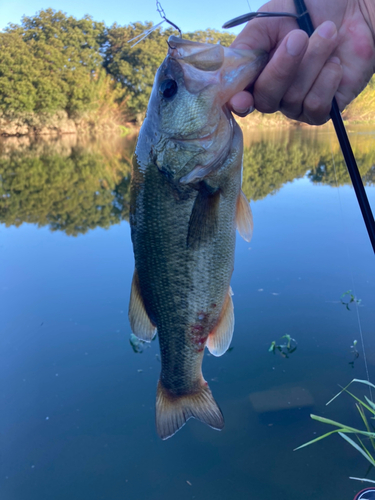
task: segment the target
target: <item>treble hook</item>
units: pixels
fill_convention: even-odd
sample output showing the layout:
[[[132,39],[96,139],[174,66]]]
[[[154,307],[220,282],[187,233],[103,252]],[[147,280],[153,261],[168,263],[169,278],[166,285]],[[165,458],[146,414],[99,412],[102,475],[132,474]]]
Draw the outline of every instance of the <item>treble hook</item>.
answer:
[[[162,19],[168,23],[176,29],[179,33],[180,38],[182,38],[182,33],[179,27],[175,24],[166,18],[166,16],[164,10],[161,5],[159,1],[157,0],[156,3],[156,7],[158,12]]]

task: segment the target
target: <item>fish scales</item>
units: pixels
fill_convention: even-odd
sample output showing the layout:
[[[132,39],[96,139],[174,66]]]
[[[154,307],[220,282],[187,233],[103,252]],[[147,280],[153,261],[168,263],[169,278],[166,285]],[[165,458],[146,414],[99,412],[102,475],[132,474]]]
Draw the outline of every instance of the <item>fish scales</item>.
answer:
[[[233,68],[227,68],[224,49],[207,44],[199,44],[171,37],[169,54],[156,75],[146,119],[141,130],[133,162],[130,222],[135,260],[135,268],[129,312],[130,321],[135,335],[150,341],[157,330],[160,347],[162,368],[157,390],[156,419],[158,433],[164,440],[174,434],[190,417],[196,417],[217,430],[224,426],[223,417],[202,374],[201,369],[205,345],[216,355],[222,355],[229,346],[233,331],[234,320],[230,284],[234,263],[236,221],[250,216],[241,189],[241,174],[243,145],[241,131],[224,104],[238,88],[223,89],[226,74],[233,78]],[[265,60],[264,54],[237,54],[236,68],[245,67],[256,75]],[[210,51],[214,51],[213,62],[209,62]],[[251,222],[244,220],[242,226]]]

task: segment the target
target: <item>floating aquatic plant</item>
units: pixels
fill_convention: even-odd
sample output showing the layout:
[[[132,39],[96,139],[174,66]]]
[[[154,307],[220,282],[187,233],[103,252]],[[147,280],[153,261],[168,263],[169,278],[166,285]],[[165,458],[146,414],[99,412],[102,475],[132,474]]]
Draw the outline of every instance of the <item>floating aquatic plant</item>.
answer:
[[[132,333],[131,333],[129,338],[129,342],[132,348],[135,353],[141,353],[145,350],[143,349],[150,347],[150,343],[138,338],[137,336]],[[155,340],[156,336],[155,337],[151,340]]]
[[[293,338],[288,334],[285,335],[280,338],[282,339],[286,339],[285,343],[277,344],[276,341],[272,341],[270,346],[269,348],[269,352],[273,352],[275,355],[278,351],[282,357],[287,358],[297,349],[297,343],[295,339]]]
[[[358,306],[361,302],[361,299],[358,299],[353,295],[352,290],[348,290],[342,294],[340,298],[340,300],[341,304],[345,305],[346,309],[349,310],[350,310],[349,305],[353,303],[356,303]]]

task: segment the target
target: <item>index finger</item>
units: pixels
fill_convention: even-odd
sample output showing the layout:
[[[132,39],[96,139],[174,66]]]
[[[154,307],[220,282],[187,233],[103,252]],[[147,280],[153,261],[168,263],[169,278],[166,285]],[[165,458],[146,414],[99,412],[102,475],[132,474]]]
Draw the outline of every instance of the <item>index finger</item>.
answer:
[[[298,29],[298,25],[295,19],[288,17],[281,17],[277,18],[256,18],[248,22],[240,33],[231,45],[233,47],[246,50],[261,49],[271,54],[278,46],[287,33],[295,29]],[[272,2],[270,2],[259,9],[263,12],[272,12]],[[291,11],[286,5],[285,11]],[[279,4],[276,10],[280,11],[280,7]]]

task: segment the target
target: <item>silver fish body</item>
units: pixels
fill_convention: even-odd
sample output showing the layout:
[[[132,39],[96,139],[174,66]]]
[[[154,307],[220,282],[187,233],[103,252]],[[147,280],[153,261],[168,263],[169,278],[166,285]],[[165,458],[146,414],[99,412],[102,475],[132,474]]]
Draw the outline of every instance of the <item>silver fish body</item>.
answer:
[[[219,45],[201,44],[170,36],[168,54],[156,75],[145,121],[141,129],[133,161],[130,222],[135,260],[135,266],[129,310],[130,324],[135,335],[149,342],[158,331],[162,365],[156,400],[156,425],[159,434],[164,440],[174,434],[192,416],[219,430],[224,426],[223,417],[202,374],[201,369],[205,345],[216,357],[221,355],[229,348],[234,328],[234,318],[230,282],[233,270],[236,225],[245,238],[250,239],[252,227],[251,213],[246,199],[241,190],[241,178],[243,143],[241,130],[224,104],[230,97],[244,86],[250,75],[255,78],[266,59],[264,54],[225,49]]]

